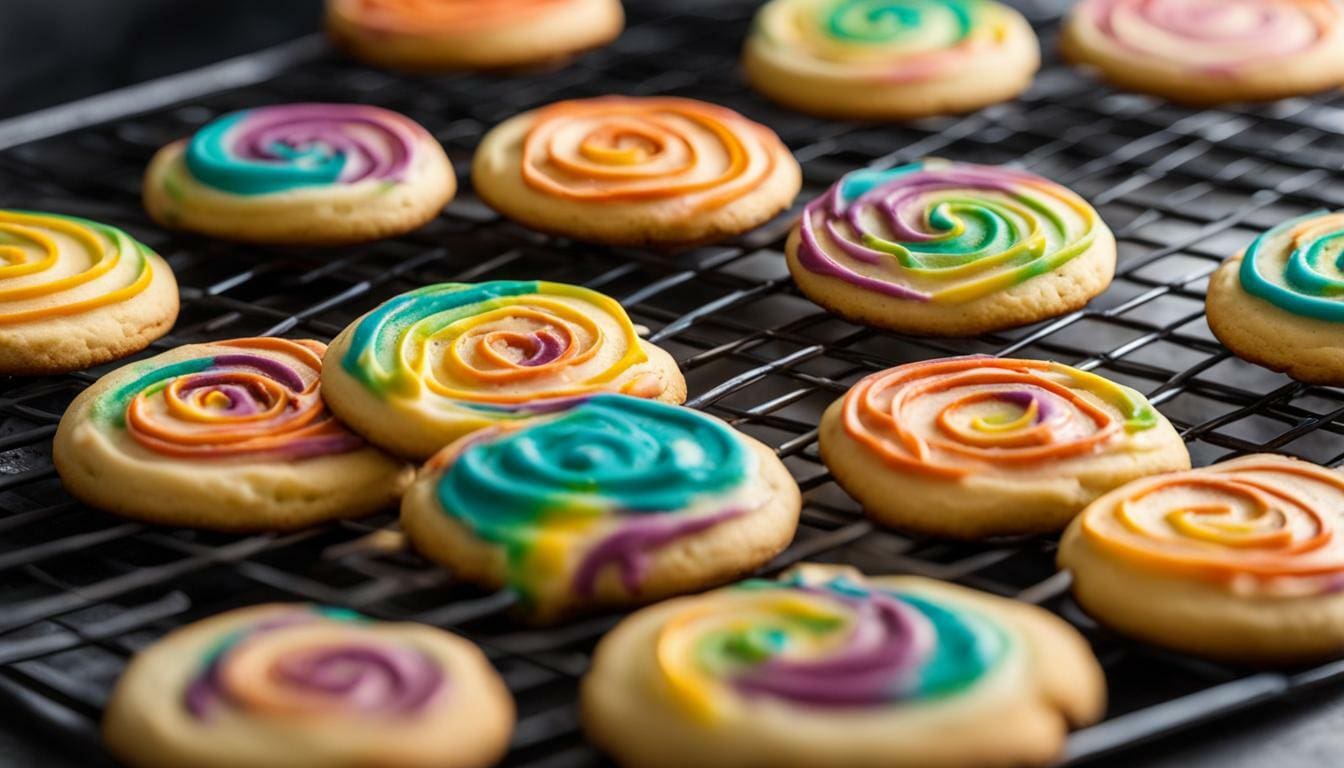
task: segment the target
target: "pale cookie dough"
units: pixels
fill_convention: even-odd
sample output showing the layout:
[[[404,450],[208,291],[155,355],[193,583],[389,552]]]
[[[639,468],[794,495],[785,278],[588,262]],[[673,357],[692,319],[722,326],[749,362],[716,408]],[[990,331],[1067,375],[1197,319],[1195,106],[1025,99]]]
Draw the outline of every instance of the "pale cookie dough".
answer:
[[[372,447],[337,421],[326,409],[318,390],[323,345],[319,342],[256,338],[188,345],[112,371],[80,394],[63,415],[53,443],[53,460],[67,491],[85,503],[125,516],[162,524],[228,531],[290,530],[328,520],[367,515],[394,504],[414,475],[412,468]]]
[[[1058,564],[1072,572],[1074,594],[1081,606],[1102,623],[1143,640],[1219,660],[1277,665],[1317,661],[1344,654],[1344,474],[1306,462],[1262,453],[1191,471],[1137,480],[1094,501],[1072,524],[1062,539]]]
[[[1115,270],[1116,248],[1113,234],[1088,203],[1064,187],[1024,171],[931,159],[887,170],[859,170],[847,174],[823,196],[809,203],[786,243],[787,262],[795,283],[807,297],[834,313],[860,323],[916,335],[969,336],[1040,321],[1079,309],[1109,285]]]
[[[1066,623],[1042,609],[946,583],[915,577],[868,577],[846,567],[803,565],[777,581],[752,581],[701,595],[662,602],[628,617],[601,641],[582,687],[582,720],[588,737],[628,768],[723,768],[844,766],[848,768],[978,768],[1050,765],[1059,755],[1069,728],[1091,724],[1102,717],[1106,700],[1103,672],[1083,638]]]
[[[866,513],[881,524],[932,535],[970,538],[1058,531],[1096,497],[1141,476],[1190,468],[1190,458],[1176,430],[1140,393],[1093,374],[1054,362],[977,357],[956,357],[902,365],[864,378],[823,414],[818,439],[822,458],[836,480],[863,505]]]
[[[336,414],[371,441],[399,455],[423,460],[458,438],[477,430],[558,411],[591,394],[617,392],[673,403],[685,401],[686,384],[672,356],[642,339],[619,303],[603,294],[581,287],[542,281],[494,281],[475,284],[436,284],[397,296],[355,321],[337,336],[326,354],[322,392]]]
[[[326,30],[335,42],[353,55],[372,64],[394,69],[420,71],[512,68],[553,64],[610,42],[620,34],[625,20],[620,0],[402,0],[326,0]]]
[[[120,229],[84,219],[54,214],[0,209],[0,376],[58,374],[90,367],[137,352],[170,330],[179,310],[177,283],[165,260]]]
[[[235,241],[281,245],[343,245],[394,236],[415,230],[436,217],[457,191],[453,168],[441,146],[422,126],[395,112],[366,105],[309,103],[268,106],[227,114],[202,127],[193,137],[168,144],[155,155],[144,177],[143,194],[146,210],[161,225]]]
[[[1264,233],[1244,252],[1225,261],[1210,279],[1206,302],[1207,322],[1217,338],[1239,357],[1310,383],[1344,385],[1344,291],[1344,275],[1338,265],[1344,241],[1344,212],[1338,213],[1316,213],[1290,220]]]
[[[1155,94],[1177,102],[1199,106],[1231,101],[1279,99],[1334,88],[1344,81],[1344,10],[1337,0],[1085,0],[1075,5],[1063,29],[1060,46],[1067,59],[1097,69],[1103,78],[1123,88]]]
[[[420,624],[375,622],[346,610],[299,604],[271,604],[229,611],[178,629],[137,654],[121,677],[106,708],[102,732],[107,747],[120,761],[137,768],[486,768],[504,756],[514,724],[515,707],[510,694],[481,651],[460,636]]]
[[[837,118],[898,120],[969,111],[1016,97],[1029,87],[1040,64],[1039,43],[1029,23],[1015,10],[994,0],[927,0],[920,3],[860,0],[772,0],[760,9],[743,51],[743,66],[754,88],[781,104],[810,113]]]
[[[542,622],[575,611],[642,603],[731,581],[765,564],[792,541],[800,513],[800,491],[788,471],[770,448],[711,417],[687,408],[619,395],[597,395],[563,413],[516,428],[485,429],[445,449],[427,465],[402,501],[402,526],[418,551],[450,568],[455,575],[491,588],[509,587],[518,593],[524,611]]]
[[[561,102],[516,116],[489,131],[478,148],[473,163],[473,184],[480,198],[504,215],[539,231],[605,244],[675,247],[713,242],[751,230],[789,207],[801,187],[801,170],[790,152],[771,130],[723,107],[688,99],[667,97],[633,98],[611,97]]]

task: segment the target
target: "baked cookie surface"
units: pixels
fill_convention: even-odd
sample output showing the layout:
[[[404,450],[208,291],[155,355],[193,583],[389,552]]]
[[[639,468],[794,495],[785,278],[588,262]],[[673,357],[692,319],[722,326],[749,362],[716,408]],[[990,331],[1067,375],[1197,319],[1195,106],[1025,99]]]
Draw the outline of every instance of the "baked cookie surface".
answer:
[[[862,323],[911,334],[945,336],[967,336],[1039,321],[1078,309],[1109,285],[1115,271],[1115,239],[1089,203],[1058,184],[1020,170],[931,159],[886,170],[858,170],[847,174],[824,195],[809,203],[786,243],[787,263],[797,285],[808,298],[833,312]]]
[[[473,163],[473,186],[483,200],[502,214],[531,228],[580,240],[617,245],[684,246],[707,243],[749,231],[789,207],[801,187],[801,170],[790,152],[771,130],[723,107],[694,100],[669,97],[636,98],[608,97],[560,102],[512,117],[489,131],[478,148]]]
[[[373,240],[413,231],[437,216],[457,190],[453,168],[441,146],[423,127],[403,115],[377,107],[357,104],[300,103],[262,107],[226,114],[203,126],[190,138],[168,144],[155,155],[144,177],[143,194],[146,209],[159,224],[231,240],[276,245],[339,245]]]
[[[514,722],[514,703],[503,682],[477,647],[456,635],[421,624],[376,622],[345,610],[298,604],[268,604],[223,613],[176,630],[136,655],[119,681],[106,708],[102,731],[106,745],[119,759],[136,768],[348,768],[377,765],[386,768],[483,768],[503,757]]]
[[[424,468],[402,502],[402,526],[417,549],[465,578],[492,588],[507,586],[519,593],[526,612],[543,621],[574,611],[639,603],[721,584],[763,565],[793,539],[801,504],[800,492],[788,471],[769,448],[712,417],[687,408],[621,395],[596,395],[560,414],[517,426],[480,430],[443,450]]]
[[[771,99],[802,111],[832,117],[862,119],[904,119],[968,111],[1013,98],[1028,88],[1040,63],[1039,45],[1031,27],[1016,10],[993,0],[772,0],[760,9],[743,51],[743,64],[751,85]]]
[[[1183,442],[1169,422],[1140,393],[1094,374],[1054,362],[983,357],[959,357],[907,364],[866,377],[826,410],[819,428],[821,457],[837,481],[881,524],[929,534],[965,538],[1058,531],[1097,496],[1141,476],[1190,468],[1190,460]]]
[[[1073,522],[1061,541],[1059,564],[1073,573],[1073,593],[1083,608],[1104,624],[1150,642],[1217,659],[1265,664],[1284,664],[1319,660],[1344,653],[1344,543],[1340,534],[1344,513],[1344,474],[1311,463],[1262,453],[1191,471],[1140,479],[1097,499]]]
[[[667,601],[634,613],[601,640],[581,689],[582,716],[587,736],[627,767],[652,768],[693,765],[723,768],[768,765],[782,768],[842,765],[850,767],[921,768],[1046,765],[1057,757],[1069,727],[1094,723],[1105,709],[1105,686],[1100,667],[1080,634],[1043,609],[941,582],[915,577],[865,577],[844,566],[802,566],[778,581],[750,581],[704,594]]]
[[[1265,232],[1244,251],[1223,263],[1210,279],[1206,302],[1207,321],[1217,338],[1238,356],[1309,383],[1344,385],[1344,275],[1339,261],[1344,249],[1344,212],[1319,212],[1290,220]]]
[[[403,70],[446,70],[507,68],[540,65],[561,61],[586,50],[604,45],[619,36],[625,22],[620,0],[326,0],[326,29],[335,42],[353,55],[372,64]]]
[[[1121,87],[1158,95],[1178,102],[1197,105],[1246,100],[1271,100],[1334,88],[1344,81],[1344,8],[1335,0],[1085,0],[1075,5],[1063,29],[1060,46],[1068,59],[1096,68],[1104,78]]]
[[[494,281],[479,284],[434,284],[395,297],[351,324],[331,343],[323,371],[323,392],[334,411],[362,435],[398,455],[424,459],[470,431],[566,409],[578,398],[602,392],[616,392],[676,403],[685,401],[685,382],[671,355],[642,339],[619,302],[583,287],[540,281]]]
[[[327,410],[318,391],[323,345],[315,341],[255,338],[183,346],[112,371],[80,394],[63,415],[53,443],[53,460],[68,492],[89,504],[125,516],[157,523],[231,531],[293,529],[331,519],[369,514],[395,503],[413,475],[411,468],[376,449],[339,423]]]
[[[137,352],[169,331],[177,316],[179,307],[177,283],[166,261],[122,230],[85,219],[55,214],[0,209],[0,375],[38,375],[63,373],[89,367]]]

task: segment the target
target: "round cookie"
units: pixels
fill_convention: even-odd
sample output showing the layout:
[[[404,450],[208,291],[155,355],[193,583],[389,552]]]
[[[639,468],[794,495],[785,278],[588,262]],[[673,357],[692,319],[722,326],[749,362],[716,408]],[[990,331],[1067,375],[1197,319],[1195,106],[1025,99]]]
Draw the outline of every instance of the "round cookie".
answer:
[[[1122,88],[1155,94],[1174,101],[1198,106],[1233,101],[1278,99],[1337,87],[1344,79],[1344,11],[1336,0],[1085,0],[1075,5],[1063,29],[1060,48],[1070,61],[1096,68],[1105,79]]]
[[[1137,392],[1091,373],[1053,362],[977,357],[957,357],[907,364],[868,376],[827,409],[819,427],[821,457],[836,480],[863,505],[867,514],[881,524],[938,536],[973,538],[1058,531],[1095,498],[1133,479],[1156,473],[1188,469],[1191,459],[1173,426]]]
[[[1319,212],[1287,221],[1262,234],[1245,252],[1226,260],[1210,278],[1206,302],[1207,323],[1219,340],[1240,357],[1309,383],[1344,385],[1344,274],[1338,262],[1344,245],[1344,212],[1329,213]]]
[[[63,373],[90,367],[137,352],[168,332],[177,317],[179,306],[177,286],[172,270],[163,259],[120,229],[79,218],[53,214],[0,209],[0,375],[34,375]]]
[[[969,111],[1011,99],[1028,88],[1040,63],[1039,45],[1032,29],[1019,12],[994,0],[772,0],[760,9],[743,52],[743,65],[753,88],[783,105],[823,116],[856,119],[906,119]]]
[[[809,203],[786,243],[787,262],[798,288],[815,303],[854,321],[909,334],[937,336],[968,336],[1036,322],[1079,309],[1108,286],[1115,272],[1116,248],[1113,234],[1088,203],[1062,186],[1020,170],[931,159],[887,170],[859,170],[848,173],[823,196]]]
[[[505,68],[556,62],[615,40],[623,28],[624,16],[620,0],[361,0],[326,0],[326,29],[335,42],[353,55],[375,65],[404,70],[444,70]]]
[[[552,418],[480,431],[444,449],[425,467],[402,501],[402,527],[416,548],[469,581],[516,590],[529,614],[542,621],[585,609],[642,603],[730,581],[768,562],[792,541],[800,513],[801,493],[787,469],[770,448],[707,415],[683,407],[620,395],[597,395]]]
[[[226,114],[205,125],[189,139],[174,142],[161,149],[150,163],[143,184],[144,203],[149,214],[164,227],[188,230],[229,240],[276,245],[341,245],[379,239],[413,231],[436,217],[456,192],[454,171],[440,144],[422,127],[399,113],[367,105],[303,103],[262,107]]]
[[[1344,542],[1340,529],[1344,510],[1344,477],[1339,472],[1281,456],[1260,453],[1205,468],[1137,480],[1096,500],[1075,520],[1061,540],[1059,565],[1072,571],[1074,595],[1083,608],[1104,624],[1146,641],[1221,660],[1277,665],[1315,661],[1344,654]]]
[[[515,116],[491,130],[480,143],[473,162],[473,185],[480,198],[504,215],[535,229],[580,240],[617,245],[686,246],[712,242],[749,231],[789,207],[801,187],[801,170],[789,151],[771,130],[723,107],[679,97],[632,98],[610,97],[561,102]]]
[[[384,768],[486,768],[505,754],[514,722],[515,706],[503,682],[477,647],[456,635],[422,624],[376,622],[347,610],[298,604],[271,604],[229,611],[178,629],[136,655],[120,679],[104,712],[103,735],[107,747],[120,760],[135,768],[346,768],[375,765]]]
[[[750,581],[702,595],[663,602],[632,615],[601,640],[582,686],[582,720],[588,737],[629,768],[670,768],[691,765],[718,768],[845,766],[849,768],[976,768],[1050,765],[1061,752],[1068,728],[1094,723],[1106,708],[1102,670],[1082,637],[1065,622],[1039,608],[938,581],[914,577],[865,577],[846,567],[805,565],[775,581]]]
[[[63,415],[54,440],[53,460],[67,491],[86,503],[125,516],[157,523],[228,531],[289,530],[332,519],[362,516],[394,504],[414,474],[409,466],[369,446],[328,414],[318,390],[323,345],[317,341],[252,338],[183,346],[111,372],[81,393]]]
[[[542,281],[497,281],[474,284],[434,284],[395,297],[342,330],[328,350],[323,375],[323,394],[334,411],[359,433],[396,454],[421,460],[472,431],[566,409],[579,398],[603,392],[616,392],[674,403],[684,402],[687,386],[674,360],[663,350],[643,340],[619,303],[603,294],[581,287]]]

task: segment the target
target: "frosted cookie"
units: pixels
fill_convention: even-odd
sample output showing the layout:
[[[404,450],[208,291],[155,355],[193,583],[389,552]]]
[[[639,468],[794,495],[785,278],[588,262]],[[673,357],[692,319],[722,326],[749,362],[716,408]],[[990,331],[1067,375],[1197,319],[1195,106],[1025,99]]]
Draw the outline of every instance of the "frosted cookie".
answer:
[[[1141,639],[1202,656],[1242,662],[1282,664],[1319,660],[1344,653],[1344,477],[1337,471],[1283,456],[1253,455],[1192,471],[1140,479],[1097,499],[1075,520],[1062,539],[1058,563],[1073,572],[1073,592],[1079,603],[1101,622]]]
[[[786,243],[787,264],[800,291],[821,306],[854,321],[911,334],[943,336],[968,336],[1048,319],[1080,308],[1109,285],[1115,271],[1116,249],[1113,234],[1087,202],[1062,186],[1024,171],[932,159],[887,170],[858,170],[847,174],[823,196],[809,203]]]
[[[136,768],[344,768],[375,765],[384,768],[486,768],[504,755],[514,722],[514,704],[501,679],[475,645],[455,635],[423,624],[376,622],[347,610],[298,604],[271,604],[229,611],[178,629],[137,654],[121,677],[106,708],[102,731],[107,748],[120,760]]]
[[[1344,273],[1339,262],[1344,249],[1344,212],[1319,212],[1284,222],[1261,235],[1242,253],[1229,259],[1211,276],[1206,299],[1207,322],[1218,339],[1240,357],[1310,383],[1344,385]]]
[[[588,737],[628,768],[671,768],[675,766],[807,768],[830,765],[852,768],[977,768],[1049,765],[1060,754],[1068,728],[1095,723],[1105,710],[1105,685],[1101,669],[1082,637],[1063,621],[1039,608],[938,581],[914,577],[865,577],[847,567],[804,565],[776,581],[750,581],[702,595],[666,601],[632,615],[601,640],[582,688],[582,720]]]
[[[354,56],[376,65],[405,70],[444,70],[502,68],[544,64],[561,60],[613,41],[623,29],[624,17],[620,0],[326,0],[326,29],[335,42]]]
[[[371,447],[339,423],[327,410],[318,391],[323,345],[316,341],[252,338],[183,346],[111,372],[81,393],[63,415],[54,440],[53,460],[67,491],[86,503],[122,515],[157,523],[229,531],[294,529],[330,519],[367,515],[393,504],[412,478],[412,468]]]
[[[333,410],[363,436],[399,455],[425,459],[456,439],[477,430],[563,410],[580,398],[608,391],[675,403],[684,402],[687,386],[674,360],[663,350],[643,340],[620,304],[607,296],[581,287],[542,281],[495,281],[475,284],[442,284],[427,286],[393,298],[348,326],[333,342],[326,355],[322,390]]]
[[[1073,7],[1061,37],[1061,48],[1068,59],[1096,68],[1104,78],[1120,87],[1155,94],[1178,102],[1199,105],[1245,100],[1271,100],[1334,88],[1344,81],[1344,11],[1336,0],[1084,0]]]
[[[880,523],[927,534],[965,538],[1058,531],[1096,497],[1141,476],[1190,468],[1187,450],[1172,425],[1137,392],[1091,373],[1053,362],[962,356],[904,365],[868,376],[826,410],[820,425],[819,444],[822,458],[836,480]]]
[[[743,51],[743,65],[754,88],[781,104],[814,114],[852,119],[903,119],[969,111],[1011,99],[1029,87],[1040,63],[1039,45],[1032,28],[1016,10],[991,0],[774,0],[760,9]]]
[[[587,241],[620,245],[682,246],[710,242],[749,231],[789,207],[801,187],[801,170],[789,151],[771,130],[723,107],[678,97],[632,98],[611,97],[561,102],[513,117],[491,130],[479,145],[473,164],[473,183],[478,196],[501,213],[534,229]]]
[[[518,593],[525,609],[542,621],[576,610],[644,602],[725,583],[766,563],[792,540],[800,513],[800,492],[790,474],[771,449],[714,418],[691,409],[620,395],[596,395],[556,416],[520,425],[482,430],[444,449],[424,468],[402,502],[402,526],[417,549],[464,578],[492,588],[509,587]]]
[[[367,241],[411,232],[436,217],[456,191],[455,173],[441,146],[422,126],[395,112],[366,105],[305,103],[263,107],[227,114],[203,126],[193,137],[164,146],[153,158],[144,178],[143,195],[147,212],[162,225],[232,240],[265,244],[336,245]]]
[[[171,269],[163,259],[120,229],[83,219],[53,214],[0,209],[0,375],[63,373],[89,367],[137,352],[168,332],[177,317],[179,306],[177,285]]]

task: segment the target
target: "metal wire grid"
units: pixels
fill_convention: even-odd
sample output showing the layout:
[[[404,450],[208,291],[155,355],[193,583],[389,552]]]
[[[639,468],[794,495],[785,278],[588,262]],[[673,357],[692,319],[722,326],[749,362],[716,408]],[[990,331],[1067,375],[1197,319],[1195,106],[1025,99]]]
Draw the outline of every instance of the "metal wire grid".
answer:
[[[328,54],[258,85],[192,99],[178,107],[98,125],[0,153],[0,204],[83,215],[124,227],[169,259],[183,288],[178,326],[150,352],[194,341],[265,334],[329,338],[360,314],[396,293],[431,282],[540,278],[584,284],[616,296],[685,370],[694,405],[775,446],[806,492],[797,541],[765,570],[771,574],[804,559],[849,563],[871,572],[910,572],[946,579],[1049,607],[1076,625],[1092,640],[1112,686],[1109,720],[1072,736],[1067,759],[1074,763],[1344,676],[1344,663],[1284,673],[1255,672],[1200,661],[1112,636],[1081,613],[1067,595],[1068,577],[1053,570],[1054,536],[961,545],[875,529],[831,480],[817,454],[815,425],[823,408],[862,375],[902,362],[970,352],[1058,359],[1100,372],[1145,392],[1181,430],[1198,464],[1260,449],[1282,451],[1332,465],[1344,462],[1344,391],[1306,386],[1233,358],[1211,337],[1201,313],[1205,280],[1220,260],[1283,218],[1344,203],[1344,98],[1296,99],[1261,108],[1191,112],[1101,88],[1051,60],[1026,98],[964,117],[883,126],[819,121],[775,109],[744,90],[732,64],[755,3],[733,0],[681,0],[672,14],[655,2],[628,2],[631,26],[619,42],[560,71],[512,77],[404,77],[367,69]],[[227,109],[292,100],[363,100],[408,113],[437,134],[465,179],[471,151],[483,130],[506,116],[553,100],[610,93],[687,95],[733,106],[777,129],[804,166],[804,202],[855,166],[887,166],[929,155],[1023,166],[1067,184],[1094,202],[1118,236],[1121,268],[1113,287],[1081,312],[1030,327],[961,342],[914,339],[852,325],[803,300],[789,282],[781,252],[783,235],[800,208],[737,240],[672,256],[637,250],[602,248],[544,237],[500,219],[464,189],[445,214],[420,232],[374,245],[330,251],[260,249],[160,231],[148,222],[138,203],[139,174],[153,150]],[[509,594],[481,592],[398,547],[393,513],[281,535],[233,536],[146,526],[89,510],[64,495],[50,461],[50,438],[68,400],[113,365],[68,376],[0,381],[0,676],[0,694],[83,751],[91,745],[105,697],[128,657],[169,629],[231,607],[271,600],[307,600],[348,606],[380,618],[414,620],[453,629],[483,644],[520,702],[520,720],[507,765],[584,765],[602,762],[580,735],[574,694],[594,642],[620,617],[596,617],[545,630],[528,629],[508,615]],[[1057,18],[1034,18],[1050,52]]]

